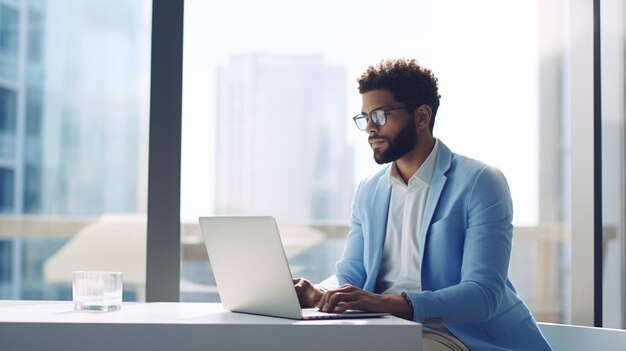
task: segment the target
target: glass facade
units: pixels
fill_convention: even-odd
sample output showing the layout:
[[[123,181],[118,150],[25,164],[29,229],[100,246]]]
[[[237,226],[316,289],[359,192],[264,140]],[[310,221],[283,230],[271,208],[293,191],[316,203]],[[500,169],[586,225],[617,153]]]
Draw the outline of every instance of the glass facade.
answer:
[[[147,183],[147,153],[151,2],[140,0],[111,2],[97,1],[0,0],[0,214],[0,262],[4,263],[0,276],[0,299],[71,299],[71,271],[84,269],[117,270],[127,272],[127,299],[143,299],[145,276],[145,223]]]

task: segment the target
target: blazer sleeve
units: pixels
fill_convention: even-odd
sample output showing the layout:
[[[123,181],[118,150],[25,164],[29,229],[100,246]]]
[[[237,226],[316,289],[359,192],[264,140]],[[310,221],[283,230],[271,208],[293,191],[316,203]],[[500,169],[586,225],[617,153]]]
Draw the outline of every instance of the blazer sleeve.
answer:
[[[364,204],[361,203],[361,194],[363,190],[363,185],[365,181],[362,181],[357,188],[353,201],[351,219],[350,230],[347,236],[342,259],[336,263],[336,276],[338,285],[349,284],[360,288],[364,287],[367,276],[364,263],[365,243],[363,228],[363,221],[367,219],[362,217],[367,214],[363,210]]]
[[[504,176],[497,168],[483,167],[464,191],[469,192],[466,202],[467,224],[465,230],[460,271],[461,275],[459,284],[435,291],[425,291],[408,294],[414,306],[414,320],[420,322],[434,320],[449,323],[482,322],[492,318],[498,310],[506,290],[508,266],[510,258],[513,227],[512,222],[513,209],[509,188]]]

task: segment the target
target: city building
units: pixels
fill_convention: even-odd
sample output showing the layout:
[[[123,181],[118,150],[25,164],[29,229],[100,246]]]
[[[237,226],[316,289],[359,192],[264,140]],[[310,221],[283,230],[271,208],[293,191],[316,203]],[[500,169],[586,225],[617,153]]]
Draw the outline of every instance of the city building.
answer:
[[[273,215],[282,221],[307,223],[313,221],[345,220],[349,217],[351,200],[354,188],[351,145],[347,142],[346,130],[349,118],[346,106],[347,76],[345,68],[331,65],[325,62],[323,55],[286,55],[257,53],[232,55],[227,64],[218,68],[215,131],[216,213],[220,215],[239,215],[246,214]]]
[[[79,216],[83,222],[107,213],[145,213],[147,181],[147,133],[149,66],[145,64],[149,56],[149,42],[143,40],[149,27],[148,4],[142,1],[126,1],[113,8],[108,1],[94,1],[0,0],[0,214],[17,218],[51,217],[64,228],[63,218],[70,222]],[[26,237],[16,232],[0,237],[0,298],[68,298],[68,290],[47,285],[43,278],[43,263],[69,239],[74,232],[58,232],[51,228],[40,227]]]

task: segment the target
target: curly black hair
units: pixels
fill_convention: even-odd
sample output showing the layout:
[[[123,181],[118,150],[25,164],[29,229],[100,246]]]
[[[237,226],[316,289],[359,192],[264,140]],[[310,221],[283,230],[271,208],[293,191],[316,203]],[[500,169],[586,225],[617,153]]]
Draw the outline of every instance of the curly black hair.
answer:
[[[390,91],[395,101],[407,104],[412,112],[418,107],[424,104],[429,105],[432,110],[432,114],[429,126],[431,133],[434,127],[435,116],[439,106],[441,96],[438,92],[438,79],[432,74],[431,70],[423,67],[414,59],[389,59],[380,61],[377,65],[370,65],[368,68],[357,80],[359,92],[362,94],[377,89],[382,89]]]

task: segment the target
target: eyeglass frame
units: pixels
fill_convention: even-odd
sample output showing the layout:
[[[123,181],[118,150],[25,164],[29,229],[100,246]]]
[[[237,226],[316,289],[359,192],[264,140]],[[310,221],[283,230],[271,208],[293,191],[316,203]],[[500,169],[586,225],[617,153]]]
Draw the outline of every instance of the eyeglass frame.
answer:
[[[406,109],[407,111],[411,108],[407,105],[399,107],[391,108],[380,108],[373,110],[369,113],[361,113],[352,117],[352,118],[356,125],[358,129],[362,131],[366,130],[367,125],[371,119],[374,124],[380,127],[384,126],[387,122],[388,118],[387,119],[387,114],[392,111],[402,109]],[[362,128],[360,127],[358,120],[366,118],[366,125]],[[382,112],[382,117],[380,116],[377,118],[373,118],[372,114],[379,113]],[[377,122],[376,119],[382,119],[382,123]]]

